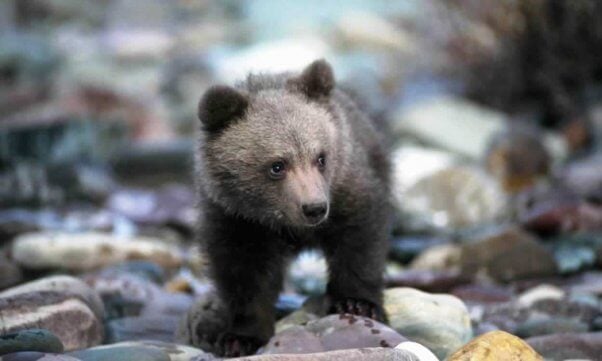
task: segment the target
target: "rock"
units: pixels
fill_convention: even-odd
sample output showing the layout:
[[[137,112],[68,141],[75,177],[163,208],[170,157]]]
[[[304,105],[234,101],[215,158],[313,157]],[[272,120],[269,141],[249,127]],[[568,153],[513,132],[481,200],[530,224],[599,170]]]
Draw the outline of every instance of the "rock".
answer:
[[[90,233],[75,234],[46,232],[40,232],[21,235],[15,239],[12,251],[13,258],[24,267],[32,269],[44,269],[53,268],[80,271],[98,268],[128,260],[147,260],[168,268],[174,268],[182,264],[182,258],[178,250],[155,239],[145,238],[120,238],[107,234],[90,232]]]
[[[569,274],[593,268],[596,262],[596,252],[602,251],[602,236],[595,233],[588,234],[584,233],[580,233],[572,235],[562,235],[548,241],[552,246],[559,270],[561,274]]]
[[[412,269],[440,271],[446,270],[459,271],[459,264],[461,253],[461,247],[453,244],[444,244],[431,247],[428,248],[421,253],[411,262],[410,266]]]
[[[409,351],[417,357],[419,361],[438,361],[439,359],[428,349],[422,345],[415,342],[407,341],[401,343],[394,348],[400,350],[404,350]]]
[[[304,326],[292,326],[274,335],[261,352],[265,354],[277,354],[307,353],[369,347],[393,347],[406,339],[390,328],[380,323],[364,317],[349,315],[330,315],[323,318],[309,322]]]
[[[322,352],[307,354],[271,354],[243,357],[235,359],[237,361],[334,361],[338,360],[353,361],[387,361],[391,360],[400,361],[408,361],[423,360],[414,352],[402,349],[386,348],[379,347],[377,348],[366,348],[341,350],[326,352]],[[202,358],[194,361],[204,361]],[[426,360],[431,361],[427,358]]]
[[[524,338],[535,336],[546,335],[560,333],[575,333],[586,332],[590,330],[590,328],[588,324],[578,319],[570,318],[549,318],[547,319],[531,319],[524,322],[517,327],[515,332],[517,336]]]
[[[105,342],[111,344],[125,341],[148,340],[168,342],[173,342],[175,333],[178,327],[180,317],[176,316],[166,316],[159,314],[155,316],[135,317],[130,317],[112,320],[107,323],[105,328],[106,332]]]
[[[528,308],[540,301],[547,300],[562,300],[566,296],[566,292],[559,288],[554,286],[545,284],[540,285],[535,287],[524,292],[518,297],[517,302],[522,306]]]
[[[453,288],[462,284],[470,283],[470,278],[457,271],[446,270],[440,271],[418,270],[406,270],[393,275],[388,275],[385,279],[387,287],[409,287],[419,289],[428,292],[448,292]]]
[[[556,264],[552,255],[544,246],[540,245],[534,237],[517,228],[510,227],[496,232],[492,235],[473,241],[462,246],[460,261],[462,272],[471,275],[477,274],[487,276],[495,280],[505,282],[523,278],[547,276],[556,274]]]
[[[196,205],[194,192],[188,187],[181,185],[172,184],[163,187],[157,191],[144,190],[140,189],[124,189],[112,194],[107,203],[109,209],[128,218],[139,224],[146,225],[169,226],[180,229],[189,234],[193,232],[198,215],[195,207]]]
[[[78,359],[67,355],[61,354],[56,354],[37,352],[18,352],[0,356],[0,361],[82,361]]]
[[[335,30],[341,44],[352,49],[365,49],[375,51],[380,51],[387,50],[399,52],[403,54],[408,55],[414,52],[416,42],[409,33],[382,17],[377,16],[375,13],[366,11],[354,11],[350,12],[344,12],[335,25]]]
[[[500,329],[513,334],[533,336],[543,333],[553,332],[556,326],[560,329],[587,331],[591,329],[596,318],[600,311],[600,307],[597,303],[593,304],[564,297],[560,299],[549,298],[537,300],[531,303],[513,301],[502,304],[485,304],[478,321],[494,325]]]
[[[74,357],[83,361],[136,361],[140,360],[151,361],[170,361],[169,356],[164,352],[156,348],[151,348],[143,346],[106,345],[68,353],[69,355]]]
[[[390,326],[404,336],[427,347],[440,358],[444,358],[452,352],[467,342],[472,336],[471,322],[467,308],[459,299],[451,295],[437,294],[429,294],[418,290],[407,288],[395,288],[385,290],[384,297],[384,307],[389,319]]]
[[[526,209],[522,211],[519,217],[519,221],[526,229],[542,235],[551,235],[561,233],[578,232],[589,233],[599,232],[602,228],[602,206],[579,199],[568,196],[560,198],[536,202]]]
[[[0,292],[0,317],[3,321],[3,332],[9,333],[30,328],[42,328],[47,329],[58,337],[64,346],[65,350],[72,350],[98,345],[103,340],[103,329],[101,321],[104,314],[103,304],[97,294],[83,282],[74,278],[66,276],[54,276],[32,282]]]
[[[519,361],[542,360],[544,359],[536,352],[524,341],[517,337],[502,331],[492,331],[476,338],[451,355],[448,359],[450,361],[459,361],[480,360],[484,361],[505,360]]]
[[[153,283],[143,278],[130,274],[122,274],[114,276],[88,275],[84,279],[102,298],[105,304],[107,313],[107,319],[114,319],[137,316],[154,316],[159,315],[181,317],[186,313],[192,304],[192,296],[183,294],[177,294],[166,292]]]
[[[485,163],[488,171],[496,177],[506,192],[511,193],[516,193],[534,186],[539,180],[546,178],[551,167],[551,159],[546,149],[543,144],[541,136],[541,129],[528,129],[520,127],[513,127],[509,129],[494,135],[490,141],[485,159]]]
[[[322,254],[318,252],[311,251],[301,253],[292,263],[289,268],[288,279],[298,293],[312,295],[322,294],[326,291],[327,273],[327,264]]]
[[[569,163],[560,173],[560,181],[572,191],[582,197],[598,202],[602,201],[602,155],[598,154],[584,159]]]
[[[307,297],[302,296],[295,294],[281,294],[279,297],[277,302],[275,306],[276,310],[276,317],[281,318],[292,313],[293,312],[301,308],[303,304]]]
[[[462,99],[450,97],[442,97],[429,99],[410,108],[404,109],[396,116],[395,130],[402,135],[410,135],[428,144],[451,150],[461,155],[478,161],[486,152],[489,140],[496,134],[504,131],[507,123],[507,116],[500,112],[480,106]],[[567,154],[566,146],[558,136],[547,134],[542,134],[546,148],[555,156],[562,158]]]
[[[506,197],[497,184],[491,177],[477,168],[456,166],[439,171],[423,178],[399,196],[399,207],[409,220],[413,229],[433,229],[445,231],[450,229],[459,229],[476,226],[492,222],[502,217],[506,211],[507,203]]]
[[[402,237],[398,237],[392,240],[390,244],[389,254],[389,258],[404,264],[409,262],[424,251],[432,247],[444,244],[446,240],[441,238],[433,237],[416,237],[418,236],[410,237],[404,236]]]
[[[23,280],[23,275],[21,269],[12,261],[6,258],[4,254],[0,251],[0,290],[1,290],[19,283]]]
[[[464,285],[454,288],[450,293],[466,302],[481,304],[486,303],[498,303],[507,302],[512,299],[513,293],[510,289],[501,286],[477,284],[472,284],[468,285]]]
[[[116,277],[122,274],[129,274],[138,276],[153,282],[159,285],[164,283],[166,280],[165,270],[159,265],[151,261],[140,260],[136,261],[128,261],[109,266],[103,269],[99,272],[99,277],[107,278]]]
[[[127,342],[122,342],[109,345],[96,347],[88,350],[82,350],[81,353],[96,354],[91,356],[99,356],[104,358],[93,358],[93,360],[112,360],[106,357],[108,355],[115,354],[121,351],[127,352],[128,349],[145,349],[151,351],[158,357],[161,353],[167,355],[169,361],[190,361],[190,360],[202,357],[207,357],[207,360],[212,359],[209,354],[207,354],[201,350],[189,346],[166,342],[146,340],[145,341]],[[147,360],[143,358],[138,359],[134,358],[129,358],[126,360]],[[85,361],[90,358],[79,356],[78,357]],[[70,354],[76,354],[81,351],[78,351]]]
[[[8,334],[4,334],[0,336],[0,355],[25,351],[32,351],[50,353],[62,353],[64,348],[60,340],[53,334],[47,330],[41,329],[30,329]]]
[[[547,360],[554,361],[569,360],[569,359],[595,360],[599,359],[602,348],[602,332],[596,332],[594,333],[581,333],[557,334],[544,336],[534,337],[527,339],[527,343]]]
[[[278,321],[275,326],[275,332],[278,333],[284,331],[284,330],[293,326],[305,326],[308,322],[316,320],[320,317],[313,313],[307,311],[304,306],[304,308],[296,311],[286,316]]]

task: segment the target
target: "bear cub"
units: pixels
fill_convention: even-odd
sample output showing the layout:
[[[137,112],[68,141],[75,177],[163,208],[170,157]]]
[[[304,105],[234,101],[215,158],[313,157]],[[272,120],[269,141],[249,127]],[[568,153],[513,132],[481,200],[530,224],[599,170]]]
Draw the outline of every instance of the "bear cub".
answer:
[[[299,74],[251,75],[236,87],[214,86],[205,93],[199,104],[198,115],[202,124],[197,156],[197,175],[201,214],[199,239],[208,258],[210,273],[223,309],[224,324],[220,331],[207,331],[200,323],[194,331],[199,338],[210,343],[215,353],[228,357],[252,354],[273,335],[275,318],[274,305],[281,289],[287,262],[303,249],[320,248],[328,261],[329,277],[325,299],[330,313],[349,313],[387,322],[382,306],[383,270],[387,253],[389,209],[389,165],[382,141],[372,123],[345,93],[336,87],[332,68],[325,60],[316,60]]]

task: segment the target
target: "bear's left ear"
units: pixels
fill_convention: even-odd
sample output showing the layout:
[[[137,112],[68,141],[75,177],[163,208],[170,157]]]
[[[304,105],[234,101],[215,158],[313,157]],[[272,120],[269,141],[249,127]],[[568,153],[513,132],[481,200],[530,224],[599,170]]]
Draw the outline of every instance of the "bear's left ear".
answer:
[[[335,81],[332,68],[328,62],[323,59],[315,61],[305,68],[301,74],[297,77],[293,78],[288,81],[288,86],[305,94],[309,99],[318,100],[329,97],[335,85]]]

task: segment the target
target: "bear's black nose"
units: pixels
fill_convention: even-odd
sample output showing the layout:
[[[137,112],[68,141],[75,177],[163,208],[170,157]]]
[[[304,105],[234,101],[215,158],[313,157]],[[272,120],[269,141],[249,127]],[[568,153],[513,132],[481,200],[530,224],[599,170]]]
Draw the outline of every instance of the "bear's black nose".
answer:
[[[309,221],[315,222],[320,220],[326,215],[327,209],[327,203],[316,203],[306,204],[302,205],[302,209],[305,216]]]

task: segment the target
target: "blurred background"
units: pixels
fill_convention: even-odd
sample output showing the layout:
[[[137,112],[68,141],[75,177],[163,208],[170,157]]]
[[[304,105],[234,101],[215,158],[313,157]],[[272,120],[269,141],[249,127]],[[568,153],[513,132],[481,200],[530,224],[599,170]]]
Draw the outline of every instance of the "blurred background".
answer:
[[[366,0],[250,1],[132,0],[4,0],[0,2],[0,242],[0,289],[58,270],[74,273],[92,270],[127,259],[150,260],[177,274],[174,289],[194,293],[203,288],[196,282],[203,275],[202,258],[193,240],[196,215],[192,177],[197,102],[206,88],[215,83],[232,84],[250,72],[297,71],[319,57],[332,63],[339,85],[348,91],[388,136],[395,173],[394,198],[396,217],[388,275],[389,285],[408,285],[426,290],[448,292],[482,278],[502,286],[493,293],[507,298],[523,289],[512,282],[546,276],[556,285],[602,266],[602,2],[595,0]],[[289,292],[311,295],[323,290],[325,265],[318,254],[305,254],[291,270]],[[154,243],[175,248],[169,259],[144,249],[104,255],[97,246],[123,247],[110,237],[150,237]],[[66,242],[46,243],[50,233]],[[468,298],[475,293],[457,291]]]

